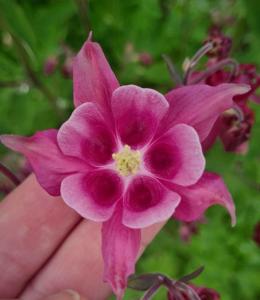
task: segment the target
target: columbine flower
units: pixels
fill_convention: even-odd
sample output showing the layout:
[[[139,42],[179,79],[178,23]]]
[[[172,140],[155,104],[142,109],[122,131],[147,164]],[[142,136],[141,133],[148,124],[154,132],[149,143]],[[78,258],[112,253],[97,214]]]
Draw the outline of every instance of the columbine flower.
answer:
[[[141,228],[166,220],[172,215],[181,220],[192,221],[200,217],[208,206],[218,203],[226,207],[235,221],[235,215],[233,202],[221,179],[216,175],[208,173],[203,174],[205,163],[200,143],[206,138],[220,113],[231,107],[233,95],[247,93],[248,87],[239,85],[226,84],[215,87],[196,85],[177,89],[164,96],[154,90],[141,88],[133,85],[120,86],[105,57],[100,46],[89,38],[75,59],[73,72],[75,109],[68,121],[63,124],[59,130],[52,129],[40,132],[29,138],[17,136],[2,136],[1,140],[6,146],[23,154],[28,158],[40,184],[48,193],[54,196],[61,195],[65,202],[82,216],[97,222],[103,222],[102,235],[102,249],[104,260],[104,278],[110,284],[120,300],[125,288],[128,275],[134,272],[134,268],[140,246]]]
[[[208,76],[202,76],[203,72],[194,73],[194,77],[190,80],[193,81],[198,82],[197,78],[201,78],[203,82],[209,85],[214,86],[228,82],[248,84],[251,88],[247,93],[234,97],[234,102],[233,109],[226,112],[219,118],[209,136],[203,143],[203,149],[208,150],[214,143],[217,137],[219,137],[223,144],[226,151],[244,154],[248,152],[248,144],[250,137],[252,128],[254,124],[254,113],[248,104],[250,100],[260,104],[260,97],[256,94],[256,90],[260,87],[260,76],[257,72],[255,66],[251,64],[238,64],[235,60],[228,58],[231,48],[232,40],[221,32],[219,28],[215,27],[210,31],[207,41],[213,43],[213,49],[207,53],[210,58],[207,63],[207,70],[203,73]],[[233,65],[233,72],[223,69],[228,65]]]

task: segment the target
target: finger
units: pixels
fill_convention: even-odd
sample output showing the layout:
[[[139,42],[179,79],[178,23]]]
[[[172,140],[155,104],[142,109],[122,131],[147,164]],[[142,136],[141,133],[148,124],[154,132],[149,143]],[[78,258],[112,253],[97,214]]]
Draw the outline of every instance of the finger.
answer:
[[[83,297],[78,293],[76,291],[70,290],[67,290],[60,292],[53,295],[48,296],[41,299],[42,300],[88,300],[87,298]],[[1,298],[0,300],[20,300],[17,298],[13,299],[7,298],[9,299],[5,298],[3,299]]]
[[[0,205],[0,234],[1,238],[0,245],[0,268],[1,272],[0,289],[0,297],[16,297],[21,291],[36,271],[40,269],[57,248],[71,230],[80,219],[76,213],[64,204],[64,202],[59,198],[50,197],[38,184],[34,176],[30,177],[2,201]]]
[[[21,296],[27,300],[37,300],[47,293],[53,293],[58,290],[67,288],[71,288],[76,290],[86,297],[88,297],[92,300],[104,300],[110,295],[111,291],[109,285],[103,282],[103,262],[101,252],[101,224],[96,223],[89,221],[82,221],[74,230],[56,254],[52,258],[49,262],[31,282]],[[144,249],[154,237],[156,233],[160,230],[163,224],[156,224],[142,231],[142,241],[140,255]]]
[[[50,296],[45,297],[42,299],[40,300],[87,300],[87,298],[83,297],[79,294],[76,292],[72,290],[67,290],[60,292]]]
[[[21,297],[27,300],[38,300],[43,296],[64,289],[72,289],[76,290],[81,294],[92,299],[105,299],[110,293],[110,289],[108,285],[103,283],[102,276],[103,272],[103,268],[101,252],[101,245],[100,234],[101,224],[96,223],[84,220],[77,226],[58,251],[41,271],[31,282]]]

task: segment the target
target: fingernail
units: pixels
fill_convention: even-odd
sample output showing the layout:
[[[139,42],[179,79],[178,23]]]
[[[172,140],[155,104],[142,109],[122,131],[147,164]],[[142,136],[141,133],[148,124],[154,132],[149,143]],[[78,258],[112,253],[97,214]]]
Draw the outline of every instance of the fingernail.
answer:
[[[70,289],[63,291],[68,294],[70,296],[71,300],[80,300],[81,297],[76,291]]]
[[[44,298],[41,300],[82,300],[85,298],[81,298],[81,297],[76,291],[69,289],[68,289],[57,293]]]

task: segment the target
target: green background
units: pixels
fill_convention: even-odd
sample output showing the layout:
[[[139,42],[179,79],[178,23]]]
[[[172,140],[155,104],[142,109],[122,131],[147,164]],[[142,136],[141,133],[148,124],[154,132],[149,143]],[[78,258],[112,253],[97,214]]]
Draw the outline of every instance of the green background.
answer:
[[[260,65],[260,18],[260,2],[252,0],[248,1],[164,0],[134,0],[122,1],[90,0],[85,11],[86,1],[74,0],[41,1],[33,0],[15,1],[0,0],[0,133],[10,133],[30,135],[36,131],[59,126],[68,117],[72,110],[72,81],[62,76],[59,70],[49,77],[43,74],[43,65],[47,58],[60,52],[63,44],[68,45],[74,52],[78,51],[86,38],[89,28],[93,30],[94,39],[101,44],[121,84],[133,83],[142,86],[155,88],[163,93],[172,88],[172,83],[161,56],[164,53],[170,56],[180,71],[184,57],[191,57],[206,38],[208,29],[216,18],[226,23],[225,32],[233,38],[234,45],[232,55],[241,62]],[[207,169],[222,174],[235,200],[238,220],[236,228],[231,228],[227,212],[221,206],[208,209],[206,224],[199,224],[199,233],[193,237],[190,243],[185,243],[180,240],[178,233],[179,224],[171,220],[147,250],[137,265],[137,272],[162,272],[176,278],[189,273],[201,265],[205,265],[205,271],[194,283],[214,288],[219,291],[223,300],[260,300],[260,249],[252,240],[252,232],[255,223],[260,220],[260,160],[259,147],[260,125],[260,107],[252,105],[256,113],[256,119],[250,144],[250,150],[246,157],[225,152],[219,143],[207,154]],[[150,53],[154,62],[148,66],[142,65],[136,58],[141,51]],[[138,299],[142,294],[128,290],[125,299]],[[40,86],[34,83],[26,71],[27,65],[40,82]],[[7,151],[1,145],[0,154],[3,158]],[[154,299],[164,299],[163,292]],[[132,49],[130,54],[125,52],[127,47]]]

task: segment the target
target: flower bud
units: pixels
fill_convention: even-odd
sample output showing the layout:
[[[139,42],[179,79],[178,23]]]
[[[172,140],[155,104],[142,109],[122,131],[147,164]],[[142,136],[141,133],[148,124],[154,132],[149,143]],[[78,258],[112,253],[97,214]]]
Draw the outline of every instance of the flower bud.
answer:
[[[44,74],[48,76],[54,73],[58,64],[58,60],[56,56],[51,56],[49,57],[48,57],[44,64]]]

